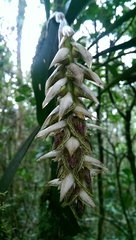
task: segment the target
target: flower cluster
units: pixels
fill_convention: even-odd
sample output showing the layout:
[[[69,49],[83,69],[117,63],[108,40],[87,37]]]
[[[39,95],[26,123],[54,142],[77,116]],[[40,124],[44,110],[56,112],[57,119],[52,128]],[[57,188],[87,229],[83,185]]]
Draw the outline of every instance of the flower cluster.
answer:
[[[46,96],[43,102],[43,109],[55,96],[57,99],[57,106],[49,115],[45,120],[41,129],[37,136],[45,138],[48,136],[54,136],[54,143],[53,150],[38,159],[41,160],[49,157],[58,162],[57,173],[57,179],[50,181],[48,184],[52,186],[57,186],[60,190],[60,201],[63,201],[62,206],[69,205],[76,217],[80,217],[83,213],[85,209],[85,205],[87,204],[94,208],[95,205],[92,199],[92,176],[96,175],[97,173],[102,172],[105,167],[100,161],[90,156],[92,151],[90,142],[89,141],[89,130],[92,128],[97,128],[101,130],[102,128],[93,124],[86,123],[86,118],[92,119],[92,116],[86,108],[82,98],[86,98],[99,104],[98,100],[90,89],[83,83],[86,78],[96,85],[101,87],[103,84],[97,74],[90,69],[92,62],[92,55],[81,45],[74,41],[72,37],[74,33],[73,29],[67,25],[64,25],[61,30],[61,35],[59,43],[59,49],[52,62],[50,67],[58,65],[46,82],[45,94]],[[83,59],[86,65],[79,64],[78,59]],[[92,165],[100,167],[98,168],[100,169],[92,168]]]

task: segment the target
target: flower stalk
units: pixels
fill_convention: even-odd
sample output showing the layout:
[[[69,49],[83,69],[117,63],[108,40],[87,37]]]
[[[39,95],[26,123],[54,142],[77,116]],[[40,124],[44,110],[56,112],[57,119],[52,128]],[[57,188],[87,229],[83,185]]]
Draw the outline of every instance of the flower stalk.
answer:
[[[57,106],[49,115],[45,120],[41,129],[37,136],[38,137],[46,138],[48,136],[54,136],[54,141],[53,150],[39,158],[38,161],[49,157],[58,162],[57,173],[57,178],[47,183],[51,186],[57,186],[60,190],[60,201],[63,201],[62,206],[70,206],[76,218],[81,217],[84,212],[86,204],[91,206],[92,208],[96,208],[92,196],[92,177],[98,173],[103,172],[106,168],[100,161],[91,157],[92,150],[89,138],[89,133],[88,129],[98,128],[98,129],[103,130],[102,128],[96,125],[86,123],[86,117],[92,120],[93,116],[87,110],[82,99],[83,98],[89,99],[97,104],[100,104],[92,91],[85,85],[84,80],[86,79],[98,86],[102,88],[103,84],[97,74],[93,72],[90,68],[92,64],[92,56],[83,46],[73,40],[73,36],[74,32],[72,28],[67,25],[64,17],[61,12],[61,16],[58,20],[58,14],[56,21],[60,22],[59,35],[59,49],[49,67],[57,66],[57,67],[47,81],[45,91],[46,95],[43,104],[43,108],[55,97],[57,97]],[[82,58],[86,65],[86,67],[78,63],[78,58]],[[92,165],[97,166],[102,169],[93,169]]]

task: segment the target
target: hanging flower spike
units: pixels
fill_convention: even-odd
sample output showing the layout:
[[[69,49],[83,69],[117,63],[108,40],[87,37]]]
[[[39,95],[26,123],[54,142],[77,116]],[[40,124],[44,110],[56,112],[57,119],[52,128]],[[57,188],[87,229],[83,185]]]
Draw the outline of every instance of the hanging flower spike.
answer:
[[[49,134],[54,136],[54,148],[51,152],[44,155],[38,159],[38,161],[49,157],[58,162],[57,174],[57,178],[49,182],[49,185],[56,186],[60,189],[60,201],[62,201],[62,206],[68,205],[72,210],[76,218],[80,217],[84,212],[86,204],[95,209],[95,205],[92,198],[92,177],[99,173],[103,172],[106,168],[100,161],[90,156],[92,151],[88,135],[92,132],[88,130],[95,128],[103,131],[105,130],[96,125],[86,123],[86,117],[92,120],[93,117],[86,108],[81,98],[86,98],[98,104],[100,104],[91,90],[85,85],[84,80],[87,79],[98,86],[103,88],[103,84],[97,74],[93,72],[90,68],[92,64],[92,56],[83,46],[75,42],[72,37],[74,33],[73,29],[67,25],[64,15],[57,13],[56,17],[56,21],[60,23],[59,32],[59,49],[50,66],[51,67],[55,65],[57,67],[47,81],[45,90],[46,96],[43,102],[43,108],[49,103],[52,98],[57,97],[57,106],[49,115],[45,120],[41,129],[37,136],[46,138]],[[78,58],[82,58],[88,67],[86,67],[78,63]],[[92,165],[98,166],[101,169],[93,169]]]

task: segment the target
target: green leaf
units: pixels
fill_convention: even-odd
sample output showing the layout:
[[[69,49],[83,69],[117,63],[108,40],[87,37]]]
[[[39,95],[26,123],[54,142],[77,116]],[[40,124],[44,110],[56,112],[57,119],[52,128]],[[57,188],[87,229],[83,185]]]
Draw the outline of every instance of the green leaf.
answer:
[[[16,103],[17,102],[20,102],[25,100],[25,96],[21,95],[15,98]]]
[[[85,7],[89,5],[89,3],[94,2],[91,0],[71,0],[67,10],[66,9],[65,15],[67,20],[70,26],[73,23],[74,21],[85,8]]]
[[[111,72],[114,77],[117,77],[118,75],[117,69],[115,65],[107,65],[108,70]]]
[[[46,33],[46,27],[44,27],[37,47],[36,56],[35,56],[33,61],[31,73],[32,77],[32,83],[35,95],[37,112],[37,118],[39,125],[42,125],[45,119],[49,114],[55,106],[55,100],[52,100],[43,110],[42,105],[42,103],[45,97],[45,85],[46,81],[54,69],[52,67],[49,71],[48,69],[50,64],[58,49],[58,28],[59,24],[55,22],[55,18],[51,18],[51,19],[48,24],[48,28]]]

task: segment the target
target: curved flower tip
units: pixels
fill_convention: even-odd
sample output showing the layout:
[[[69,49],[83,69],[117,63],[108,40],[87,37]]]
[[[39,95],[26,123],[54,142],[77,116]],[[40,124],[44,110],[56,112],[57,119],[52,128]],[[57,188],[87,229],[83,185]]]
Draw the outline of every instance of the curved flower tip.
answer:
[[[59,50],[56,54],[49,67],[49,69],[55,65],[55,64],[60,63],[69,57],[68,53],[69,55],[69,49],[64,47],[64,48],[59,49]]]
[[[88,123],[86,125],[88,129],[93,128],[99,129],[100,130],[104,132],[107,132],[107,130],[97,125]]]
[[[60,91],[61,87],[65,85],[67,81],[67,78],[63,78],[61,79],[55,83],[52,87],[50,87],[48,91],[45,99],[42,104],[43,109],[55,96],[56,96],[59,91]]]
[[[73,103],[73,101],[71,93],[68,92],[64,97],[60,99],[60,103],[59,116],[59,120],[61,120],[63,116],[68,110]]]
[[[72,174],[70,172],[61,182],[60,198],[60,201],[62,201],[64,197],[69,190],[72,186],[74,183],[74,178]]]
[[[63,150],[55,151],[56,150],[52,151],[44,155],[37,159],[37,161],[40,161],[47,158],[54,157],[59,157],[57,156],[61,155],[62,151]]]
[[[103,163],[102,163],[98,160],[92,157],[85,155],[84,160],[85,162],[89,162],[93,165],[97,166],[106,170],[108,170]]]
[[[91,200],[91,196],[90,198],[89,195],[83,190],[81,190],[79,194],[79,196],[81,200],[82,201],[87,204],[94,208],[96,207],[92,199]]]
[[[50,122],[54,115],[57,115],[59,112],[59,107],[60,109],[59,105],[54,109],[53,110],[48,116],[45,120],[41,128],[42,131]]]
[[[48,182],[48,185],[53,186],[60,186],[61,185],[61,181],[59,179],[55,179],[53,180]]]
[[[70,156],[74,155],[73,154],[79,146],[80,144],[78,140],[76,138],[72,136],[66,143],[65,145],[69,152]]]
[[[91,68],[92,62],[92,57],[91,53],[80,44],[75,42],[71,42],[71,43],[75,48],[77,52],[78,50],[78,52],[86,63],[89,68]]]
[[[74,110],[73,111],[76,115],[77,113],[77,116],[81,117],[82,116],[86,116],[91,119],[94,117],[85,109],[79,106],[76,106]]]
[[[74,31],[70,26],[66,25],[65,25],[62,30],[62,32],[63,36],[67,36],[68,37],[72,36],[75,32]]]
[[[87,98],[94,101],[95,103],[99,104],[99,101],[98,100],[90,89],[90,88],[85,85],[84,83],[80,84],[75,82],[76,87],[75,90],[77,95],[79,91],[79,96],[86,98]]]
[[[60,129],[66,126],[66,121],[64,120],[61,121],[56,123],[43,130],[40,131],[36,136],[36,138],[41,137],[46,137],[52,132],[58,131]]]

